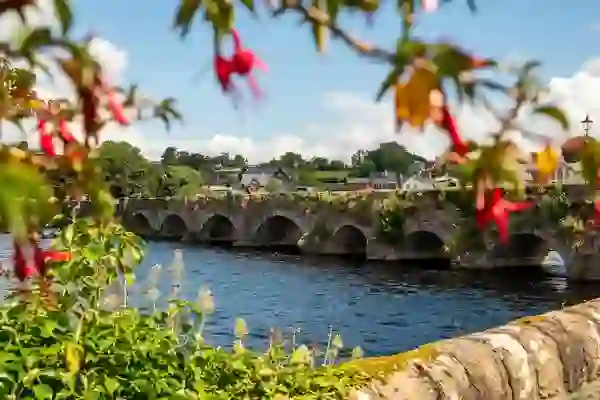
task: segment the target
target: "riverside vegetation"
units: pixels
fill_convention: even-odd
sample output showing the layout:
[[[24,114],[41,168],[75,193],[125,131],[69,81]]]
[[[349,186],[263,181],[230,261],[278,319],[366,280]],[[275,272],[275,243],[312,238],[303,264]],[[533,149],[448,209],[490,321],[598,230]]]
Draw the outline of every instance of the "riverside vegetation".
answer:
[[[134,280],[134,268],[143,256],[143,245],[137,237],[123,229],[113,218],[114,203],[97,153],[103,127],[109,122],[124,126],[131,124],[128,111],[139,119],[159,118],[167,128],[181,117],[172,98],[154,102],[140,96],[135,85],[125,89],[109,82],[100,64],[89,52],[92,36],[77,38],[70,32],[75,20],[70,0],[52,0],[57,25],[50,27],[35,25],[28,16],[32,9],[43,4],[35,0],[11,0],[0,3],[0,14],[20,17],[22,32],[0,43],[3,62],[0,66],[0,119],[24,128],[35,118],[41,151],[5,145],[0,148],[0,219],[10,230],[14,243],[13,265],[14,291],[0,307],[0,394],[7,399],[225,399],[344,398],[352,388],[363,384],[367,376],[345,364],[332,363],[342,341],[334,336],[323,356],[305,346],[280,341],[274,336],[265,353],[244,349],[245,324],[240,320],[236,325],[237,339],[230,350],[210,347],[202,338],[203,326],[213,306],[209,294],[202,294],[198,303],[172,300],[167,309],[145,313],[123,306],[103,305],[109,290],[119,283],[125,288]],[[232,77],[236,75],[246,78],[255,97],[263,94],[253,76],[254,70],[267,68],[250,49],[245,48],[235,27],[235,13],[243,8],[258,15],[266,11],[274,18],[286,13],[296,13],[310,26],[319,52],[324,52],[328,35],[339,39],[360,55],[391,66],[378,92],[378,100],[391,88],[395,95],[395,113],[398,130],[406,124],[418,129],[431,122],[452,139],[444,161],[460,170],[460,183],[473,189],[465,193],[469,208],[473,207],[478,230],[506,237],[509,214],[533,206],[521,200],[524,194],[522,153],[507,133],[516,128],[535,138],[536,133],[522,130],[515,117],[525,112],[548,116],[568,130],[569,122],[561,110],[545,101],[542,88],[534,74],[540,63],[533,61],[503,70],[514,75],[513,86],[505,86],[492,79],[499,66],[495,61],[475,56],[449,42],[427,43],[414,35],[415,13],[438,10],[437,0],[397,0],[397,11],[403,27],[395,49],[387,50],[361,41],[339,26],[343,12],[363,13],[375,19],[380,7],[379,0],[271,1],[262,9],[252,0],[237,2],[222,0],[181,0],[175,13],[173,26],[185,39],[196,17],[213,28],[214,72],[223,93],[239,101]],[[493,133],[493,143],[484,146],[462,140],[445,95],[454,87],[458,101],[485,104],[500,121],[500,129]],[[65,197],[77,199],[88,196],[94,209],[93,218],[78,220],[62,230],[51,251],[40,249],[39,231],[57,212]],[[599,176],[600,144],[587,136],[569,140],[563,147],[564,158],[581,161],[592,199]],[[35,80],[40,73],[60,74],[70,82],[74,94],[66,99],[39,99]],[[536,158],[539,182],[547,181],[555,169],[560,155],[549,144]],[[489,90],[507,95],[513,105],[503,113],[484,98]],[[234,54],[224,55],[220,45],[226,35],[234,37]],[[593,213],[584,223],[581,229],[596,229]],[[398,218],[389,218],[390,225],[402,224]],[[475,9],[474,0],[466,0],[470,8]]]
[[[352,368],[334,364],[343,345],[338,335],[332,335],[327,348],[322,352],[295,343],[295,338],[284,338],[274,330],[266,351],[253,351],[244,347],[244,338],[249,332],[243,319],[236,320],[234,331],[237,338],[231,349],[213,348],[203,340],[203,328],[215,306],[208,290],[200,291],[197,302],[177,300],[177,293],[173,293],[167,309],[158,311],[152,306],[147,312],[125,307],[127,292],[117,295],[107,287],[126,287],[133,278],[133,268],[142,259],[143,249],[141,240],[116,224],[107,224],[101,227],[91,221],[82,219],[64,229],[54,245],[71,253],[70,262],[53,262],[51,290],[33,281],[28,288],[21,287],[15,296],[0,308],[0,397],[8,399],[104,399],[115,398],[138,399],[232,399],[339,398],[366,379],[365,375]],[[175,263],[172,269],[175,282],[180,282],[183,265]],[[155,302],[158,295],[152,281],[148,283],[148,299]],[[353,356],[361,356],[358,348]]]

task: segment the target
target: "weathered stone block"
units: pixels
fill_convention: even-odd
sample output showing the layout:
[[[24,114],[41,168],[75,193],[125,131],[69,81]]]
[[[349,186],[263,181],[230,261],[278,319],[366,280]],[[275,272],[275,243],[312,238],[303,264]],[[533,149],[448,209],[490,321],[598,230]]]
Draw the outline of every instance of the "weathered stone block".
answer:
[[[471,384],[477,391],[480,399],[495,400],[505,400],[512,399],[512,390],[509,383],[508,375],[498,355],[494,353],[493,348],[489,345],[478,340],[467,337],[438,342],[437,348],[440,354],[446,354],[457,360],[465,369]]]
[[[546,399],[565,394],[564,377],[563,368],[556,342],[552,339],[537,329],[530,326],[518,324],[511,324],[491,330],[494,332],[505,333],[510,335],[522,345],[528,355],[529,364],[534,370],[536,381],[537,395],[541,399]]]
[[[436,358],[433,362],[428,365],[422,365],[421,368],[428,375],[431,380],[435,381],[440,392],[444,395],[443,399],[458,400],[475,400],[479,399],[479,393],[471,383],[467,372],[464,366],[453,357],[446,354],[442,354]]]
[[[597,326],[586,316],[567,310],[567,311],[551,313],[554,318],[561,322],[563,327],[571,339],[573,344],[579,343],[582,347],[586,366],[585,370],[586,374],[586,380],[590,381],[596,379],[600,370],[600,337],[598,333]]]
[[[586,364],[583,345],[579,337],[570,334],[565,329],[558,319],[555,318],[554,313],[549,313],[532,321],[530,325],[549,337],[556,342],[557,347],[563,367],[565,387],[567,391],[572,392],[581,387],[586,380],[587,375],[586,368]]]
[[[482,341],[492,347],[493,351],[498,355],[508,375],[508,381],[512,391],[512,400],[539,400],[537,378],[536,371],[531,362],[527,351],[521,343],[509,333],[498,330],[490,330],[480,333],[470,335],[469,338]]]

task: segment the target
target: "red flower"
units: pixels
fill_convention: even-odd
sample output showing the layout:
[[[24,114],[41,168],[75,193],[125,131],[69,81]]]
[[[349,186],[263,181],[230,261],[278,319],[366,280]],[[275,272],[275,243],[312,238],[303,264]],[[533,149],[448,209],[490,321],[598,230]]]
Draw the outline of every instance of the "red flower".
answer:
[[[14,271],[17,278],[21,281],[23,281],[38,274],[41,276],[47,275],[48,262],[67,262],[71,260],[72,256],[70,252],[54,250],[42,250],[37,241],[32,239],[29,244],[29,248],[33,250],[32,258],[26,257],[23,247],[16,240],[14,243],[14,251],[13,255]]]
[[[476,219],[480,229],[484,229],[489,223],[494,222],[497,226],[501,241],[505,243],[508,241],[508,219],[511,212],[517,212],[525,210],[533,206],[533,203],[529,202],[512,202],[503,198],[503,193],[501,188],[494,188],[482,208],[478,208],[476,212]]]
[[[113,90],[105,88],[105,92],[107,96],[107,107],[111,114],[114,120],[119,124],[124,126],[129,125],[129,121],[124,112],[125,111],[123,105],[115,99],[115,94]]]
[[[256,97],[262,96],[262,92],[252,73],[254,69],[258,68],[265,72],[269,69],[251,50],[243,48],[240,37],[236,29],[232,29],[232,33],[234,44],[234,52],[231,60],[234,72],[240,75],[245,76],[252,91]]]
[[[227,58],[220,55],[215,55],[213,66],[216,77],[223,92],[228,93],[235,91],[235,88],[231,80],[233,74],[237,74],[246,77],[251,90],[255,97],[260,97],[262,92],[252,73],[255,68],[267,71],[267,66],[250,50],[244,48],[238,33],[235,29],[232,29],[232,33],[234,45],[234,51],[231,58]]]
[[[27,260],[24,253],[22,246],[15,241],[14,243],[13,262],[15,276],[22,282],[29,278],[34,276],[38,272],[35,263],[31,260]]]
[[[233,90],[233,85],[231,81],[231,78],[234,72],[232,63],[230,59],[227,59],[221,56],[217,55],[214,60],[214,68],[217,79],[221,88],[224,92],[229,92]]]
[[[38,120],[37,129],[39,134],[41,150],[46,154],[50,156],[55,157],[56,155],[56,151],[54,145],[52,133],[48,131],[47,122],[48,121],[40,119]]]
[[[44,250],[40,252],[45,262],[68,262],[72,259],[72,255],[71,253],[66,251],[50,250]]]
[[[68,124],[66,120],[60,120],[59,123],[58,132],[59,130],[59,135],[63,142],[66,144],[72,143],[76,141],[75,137],[73,136],[68,127]]]
[[[467,144],[463,141],[460,135],[455,121],[453,117],[449,111],[447,106],[443,106],[441,112],[442,110],[442,119],[440,122],[440,126],[448,132],[449,136],[454,147],[454,152],[463,158],[468,152],[468,148]]]

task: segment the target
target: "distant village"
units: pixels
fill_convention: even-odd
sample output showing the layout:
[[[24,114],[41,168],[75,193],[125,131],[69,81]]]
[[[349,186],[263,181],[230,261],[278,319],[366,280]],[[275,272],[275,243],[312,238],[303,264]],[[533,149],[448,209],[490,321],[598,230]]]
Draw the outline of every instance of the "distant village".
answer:
[[[433,162],[420,162],[416,161],[411,170],[416,171],[411,175],[388,171],[372,172],[368,177],[352,177],[342,171],[326,171],[318,176],[319,184],[314,186],[300,184],[297,178],[298,170],[279,167],[259,166],[248,166],[237,168],[220,168],[214,170],[213,179],[209,182],[205,182],[206,188],[211,191],[250,192],[304,192],[329,191],[333,192],[346,191],[362,191],[427,190],[441,189],[458,186],[458,180],[446,174],[441,174]],[[563,161],[557,170],[553,180],[554,183],[584,183],[577,164],[569,164]],[[535,167],[527,168],[526,181],[534,182]]]

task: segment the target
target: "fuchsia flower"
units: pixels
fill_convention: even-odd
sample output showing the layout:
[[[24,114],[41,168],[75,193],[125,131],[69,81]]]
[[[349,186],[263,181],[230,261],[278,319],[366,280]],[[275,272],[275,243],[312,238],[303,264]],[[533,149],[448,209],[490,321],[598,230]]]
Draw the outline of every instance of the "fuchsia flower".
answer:
[[[39,243],[35,241],[30,242],[33,249],[33,256],[29,258],[26,256],[24,246],[15,241],[14,245],[13,260],[15,276],[22,282],[36,275],[46,276],[49,263],[58,263],[70,261],[72,257],[71,253],[66,251],[52,250],[44,250],[39,247]]]
[[[252,73],[257,68],[266,72],[268,68],[252,51],[243,47],[239,34],[236,29],[232,29],[232,34],[234,45],[234,51],[231,58],[227,58],[219,55],[215,56],[213,66],[217,80],[223,92],[228,93],[234,92],[235,88],[232,82],[232,75],[237,74],[246,78],[251,90],[255,97],[262,97],[262,92],[255,78]]]
[[[480,229],[485,229],[486,226],[492,222],[494,222],[497,226],[501,242],[506,243],[509,237],[508,228],[509,217],[510,213],[522,211],[531,208],[534,204],[531,202],[514,202],[507,200],[503,197],[503,191],[499,188],[494,188],[487,198],[482,208],[477,207],[476,215],[476,219]]]

